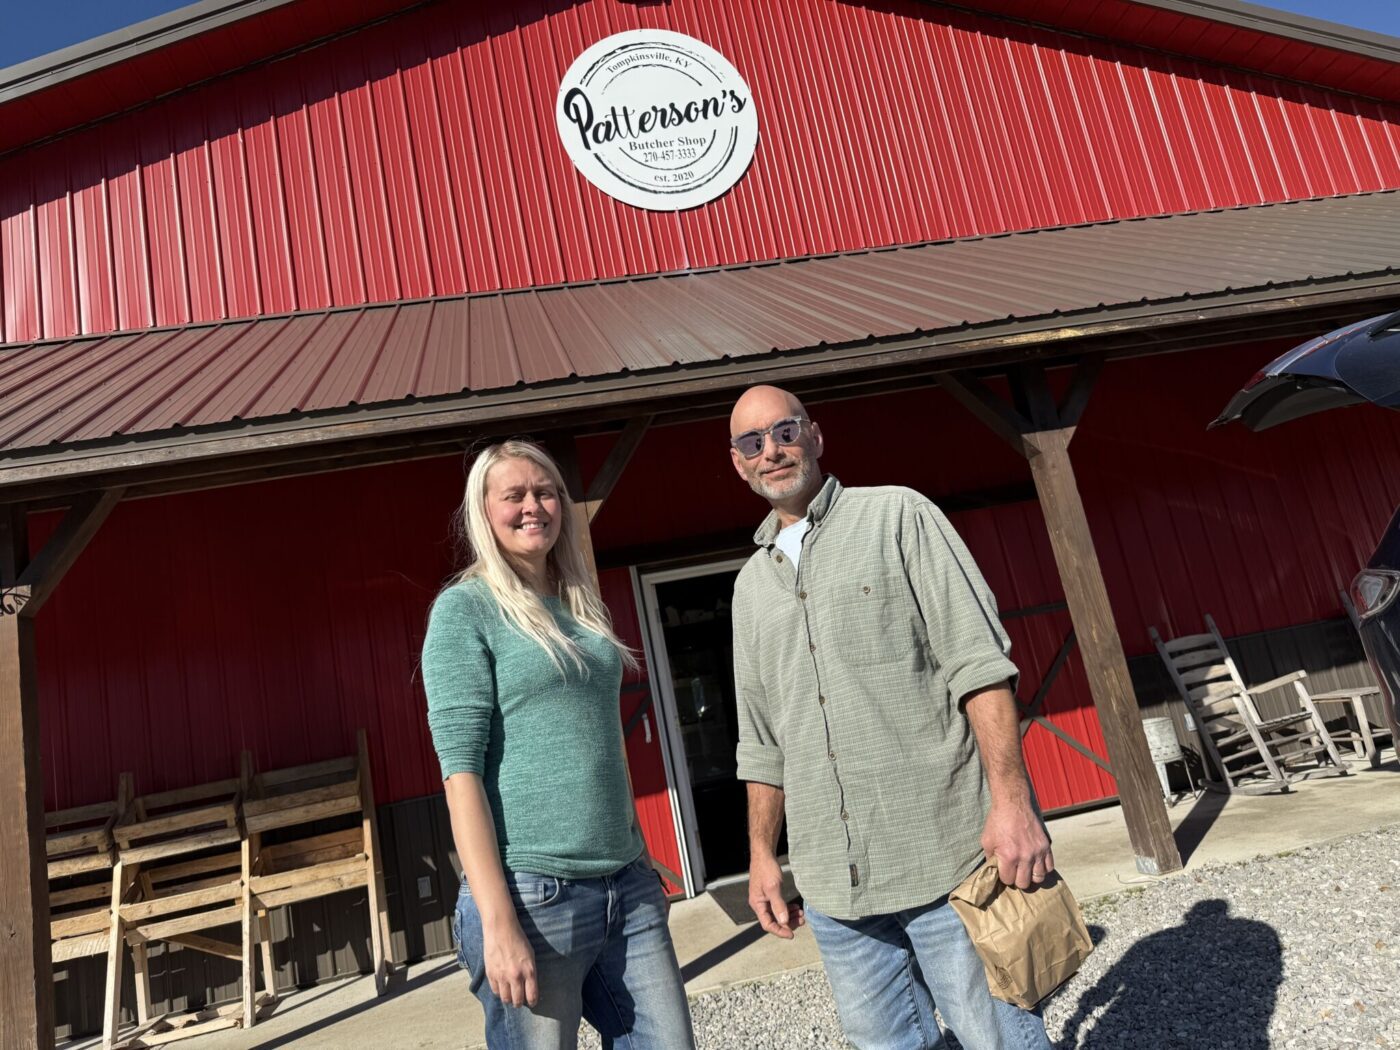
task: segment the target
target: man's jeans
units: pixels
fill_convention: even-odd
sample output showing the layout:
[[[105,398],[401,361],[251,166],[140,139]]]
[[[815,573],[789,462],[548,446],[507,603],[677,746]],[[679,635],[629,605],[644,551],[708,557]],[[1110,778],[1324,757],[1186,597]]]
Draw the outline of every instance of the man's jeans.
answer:
[[[815,935],[845,1034],[856,1050],[938,1050],[946,1046],[934,1016],[934,1006],[966,1050],[1049,1050],[1050,1044],[1040,1016],[990,996],[984,968],[960,919],[945,898],[926,906],[852,921],[832,919],[807,905],[804,911]]]
[[[606,877],[572,880],[519,872],[505,873],[519,920],[535,954],[539,1000],[535,1007],[508,1007],[493,993],[485,977],[481,918],[465,878],[462,882],[453,923],[459,961],[471,976],[471,988],[484,1005],[488,1048],[499,1050],[575,1050],[581,1016],[601,1033],[603,1047],[624,1050],[690,1050],[694,1044],[685,993],[667,923],[665,897],[658,879],[644,856]]]

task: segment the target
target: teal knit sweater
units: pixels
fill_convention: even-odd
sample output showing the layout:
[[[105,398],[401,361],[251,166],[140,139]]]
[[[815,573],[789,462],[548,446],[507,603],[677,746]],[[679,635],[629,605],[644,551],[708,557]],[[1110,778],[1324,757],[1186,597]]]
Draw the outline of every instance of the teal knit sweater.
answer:
[[[448,589],[436,598],[421,656],[429,725],[444,780],[458,772],[480,774],[490,804],[504,868],[566,878],[589,878],[608,874],[635,860],[643,848],[627,779],[619,710],[620,658],[610,643],[579,625],[557,598],[545,599],[560,626],[581,647],[589,673],[581,676],[567,659],[562,676],[543,649],[508,624],[484,581],[472,579]]]

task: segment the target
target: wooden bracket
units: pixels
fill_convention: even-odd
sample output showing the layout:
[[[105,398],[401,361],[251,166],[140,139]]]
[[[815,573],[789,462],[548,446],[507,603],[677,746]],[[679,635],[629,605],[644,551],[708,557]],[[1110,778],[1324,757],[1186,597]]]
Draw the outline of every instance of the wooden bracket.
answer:
[[[1033,720],[1037,718],[1040,708],[1048,696],[1049,692],[1068,659],[1076,643],[1075,631],[1072,625],[1057,654],[1042,680],[1031,702],[1022,710],[1020,732],[1023,739]]]
[[[1079,363],[1072,378],[1070,387],[1059,409],[1058,414],[1061,425],[1067,427],[1077,427],[1104,363],[1104,356],[1098,355],[1086,358]]]
[[[641,442],[654,419],[653,415],[637,416],[628,421],[598,473],[589,485],[585,497],[590,521],[594,518],[604,502],[611,493]]]
[[[967,372],[944,373],[938,377],[938,384],[995,433],[1028,459],[1044,454],[1051,443],[1069,445],[1104,362],[1102,354],[1084,359],[1077,365],[1064,401],[1057,405],[1049,387],[1044,367],[1037,363],[1014,365],[1007,372],[1014,404],[1009,404],[997,395],[978,378]]]
[[[121,498],[124,490],[117,488],[89,494],[76,498],[55,532],[19,575],[15,591],[27,590],[27,597],[18,610],[20,615],[29,618],[34,617]]]
[[[547,445],[558,463],[566,486],[574,502],[574,514],[577,539],[596,589],[597,572],[590,527],[642,440],[655,416],[645,415],[633,418],[627,423],[594,479],[585,490],[582,483],[575,442],[571,436],[561,435],[548,440]]]
[[[1058,408],[1050,392],[1044,366],[1032,363],[1013,366],[1009,371],[1013,399],[1022,417],[1030,420],[1030,428],[1036,431],[1059,429],[1061,424]]]
[[[1022,455],[1028,458],[1037,452],[1026,442],[1026,435],[1033,429],[1030,422],[1008,405],[973,375],[966,372],[944,373],[938,377],[939,384],[958,402]]]

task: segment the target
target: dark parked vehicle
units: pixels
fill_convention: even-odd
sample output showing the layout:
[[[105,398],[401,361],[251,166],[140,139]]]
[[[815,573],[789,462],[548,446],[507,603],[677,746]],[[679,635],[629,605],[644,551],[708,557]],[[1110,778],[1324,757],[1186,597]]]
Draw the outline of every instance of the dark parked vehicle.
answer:
[[[1236,395],[1212,426],[1239,420],[1255,431],[1326,409],[1368,402],[1388,408],[1400,408],[1400,312],[1348,325],[1296,347],[1266,366]],[[1398,507],[1367,566],[1358,573],[1349,589],[1366,652],[1386,700],[1393,741],[1400,744],[1397,726],[1400,722],[1400,511]]]
[[[1393,741],[1400,745],[1400,735],[1396,735],[1400,716],[1400,603],[1397,599],[1400,594],[1400,509],[1398,507],[1366,568],[1360,571],[1351,585],[1350,593],[1359,621],[1359,631],[1367,654],[1387,701]]]

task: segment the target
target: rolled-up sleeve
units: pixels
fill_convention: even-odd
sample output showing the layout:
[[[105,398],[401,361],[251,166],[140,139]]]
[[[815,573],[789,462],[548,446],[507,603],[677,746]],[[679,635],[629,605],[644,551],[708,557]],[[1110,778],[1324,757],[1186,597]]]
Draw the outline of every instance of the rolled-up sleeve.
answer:
[[[1010,641],[998,618],[996,600],[963,541],[940,510],[932,502],[922,501],[909,505],[901,532],[906,571],[927,627],[930,645],[947,681],[951,697],[959,704],[971,694],[1007,681],[1014,692],[1019,671],[1009,657]]]
[[[772,727],[763,680],[757,668],[756,640],[751,637],[750,618],[744,606],[736,600],[733,612],[733,651],[739,739],[736,751],[737,778],[742,781],[758,782],[781,788],[783,784],[784,757]]]
[[[459,772],[482,774],[496,698],[491,652],[481,631],[481,615],[474,597],[457,586],[440,594],[431,611],[422,654],[422,669],[427,702],[428,723],[444,780]]]

